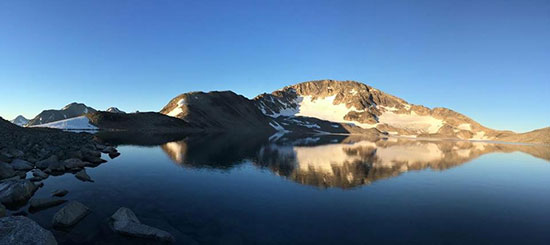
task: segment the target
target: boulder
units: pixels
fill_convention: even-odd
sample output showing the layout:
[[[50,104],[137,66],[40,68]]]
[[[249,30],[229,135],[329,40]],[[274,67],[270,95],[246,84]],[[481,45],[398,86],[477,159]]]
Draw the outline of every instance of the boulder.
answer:
[[[91,179],[91,178],[87,173],[85,169],[83,169],[81,170],[75,174],[75,177],[80,180],[83,181],[95,182]]]
[[[36,167],[43,170],[49,167],[52,163],[56,163],[60,161],[56,155],[53,155],[48,158],[44,160],[36,162]]]
[[[63,189],[60,189],[56,190],[52,192],[52,196],[62,197],[66,195],[67,193],[68,195],[68,190]]]
[[[69,201],[63,208],[56,212],[53,218],[53,226],[58,227],[68,227],[72,226],[76,224],[86,216],[90,213],[90,209],[83,204],[77,201]]]
[[[16,205],[22,203],[24,203],[29,200],[36,190],[37,186],[28,180],[9,180],[0,182],[0,203],[7,205]]]
[[[124,207],[120,207],[111,217],[111,226],[114,231],[120,234],[133,237],[147,238],[165,242],[175,242],[175,238],[169,233],[160,229],[149,226],[142,224],[134,213],[129,209]]]
[[[110,154],[109,152],[109,156],[112,160],[113,159],[117,157],[121,155],[120,154],[119,152],[111,152]]]
[[[14,170],[23,171],[28,171],[34,168],[33,164],[27,161],[20,159],[16,159],[12,161],[11,166],[12,166]]]
[[[66,200],[54,198],[34,198],[30,200],[30,209],[36,209],[36,210],[40,209],[44,209],[55,206],[59,205],[66,202]]]
[[[0,162],[0,180],[3,179],[9,178],[15,176],[16,174],[15,170],[13,168],[10,164],[2,162]]]
[[[43,228],[32,220],[24,216],[12,216],[8,217],[0,218],[0,244],[21,245],[26,245],[30,244],[37,245],[53,245],[57,244],[56,240],[51,232]]]
[[[82,160],[76,158],[72,158],[64,161],[64,165],[66,169],[79,169],[84,167],[88,164],[87,163],[82,161]]]

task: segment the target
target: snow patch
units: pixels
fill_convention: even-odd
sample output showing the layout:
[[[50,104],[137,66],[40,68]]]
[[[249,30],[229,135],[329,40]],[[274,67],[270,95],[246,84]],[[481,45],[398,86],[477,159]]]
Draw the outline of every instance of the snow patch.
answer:
[[[423,132],[428,133],[436,133],[443,126],[444,122],[443,120],[437,119],[431,116],[425,116],[417,115],[414,111],[409,114],[398,114],[391,112],[386,112],[382,114],[379,118],[379,123],[385,123],[389,125],[394,127]]]
[[[37,125],[32,126],[30,127],[35,127],[54,128],[66,130],[97,130],[98,128],[90,123],[89,119],[85,116],[78,116],[80,117],[76,117],[58,121]]]
[[[463,123],[465,124],[461,124],[456,127],[461,130],[466,130],[470,131],[471,129],[471,124],[467,123]]]

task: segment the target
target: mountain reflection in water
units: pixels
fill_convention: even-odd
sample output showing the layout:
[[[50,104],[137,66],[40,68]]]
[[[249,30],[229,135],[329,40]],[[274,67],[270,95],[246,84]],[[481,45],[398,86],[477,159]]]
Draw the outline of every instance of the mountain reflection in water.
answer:
[[[428,169],[437,170],[445,170],[468,162],[485,154],[496,152],[510,152],[519,151],[550,161],[550,152],[548,146],[534,145],[503,144],[484,142],[456,141],[435,141],[415,140],[399,138],[377,139],[365,139],[353,136],[314,136],[290,139],[284,138],[277,142],[270,142],[268,138],[242,135],[219,134],[213,135],[189,136],[181,140],[166,143],[161,146],[165,153],[177,164],[185,167],[200,168],[211,168],[228,169],[247,161],[261,168],[269,169],[275,174],[301,184],[316,186],[324,188],[333,187],[346,189],[369,184],[378,180],[397,176],[407,171]]]

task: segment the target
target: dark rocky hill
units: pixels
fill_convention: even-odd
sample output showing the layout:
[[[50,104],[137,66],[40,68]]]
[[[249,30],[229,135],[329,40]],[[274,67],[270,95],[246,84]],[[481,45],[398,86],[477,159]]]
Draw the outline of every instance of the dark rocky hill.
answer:
[[[52,109],[43,111],[35,117],[28,122],[27,126],[31,126],[43,124],[57,121],[76,117],[84,115],[88,113],[96,112],[96,110],[81,103],[71,103],[59,110]]]

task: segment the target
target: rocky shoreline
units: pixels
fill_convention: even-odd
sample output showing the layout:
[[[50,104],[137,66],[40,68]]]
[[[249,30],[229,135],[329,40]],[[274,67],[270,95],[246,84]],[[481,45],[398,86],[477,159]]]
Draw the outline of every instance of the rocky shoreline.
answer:
[[[87,182],[93,182],[92,178],[87,174],[86,169],[96,167],[103,163],[107,162],[104,158],[114,159],[120,155],[115,146],[105,142],[91,134],[67,132],[55,129],[35,128],[23,128],[12,124],[0,118],[0,244],[58,244],[52,232],[42,227],[34,221],[26,217],[26,213],[33,213],[56,206],[63,205],[52,217],[52,229],[69,229],[77,224],[93,211],[84,204],[74,200],[68,200],[64,198],[68,191],[63,189],[54,191],[50,197],[33,198],[34,193],[44,185],[43,181],[51,176],[56,176],[66,174],[73,174],[77,179]],[[126,236],[154,239],[163,242],[174,242],[174,238],[171,234],[156,228],[141,224],[131,210],[122,207],[111,219],[111,229],[116,233]]]

